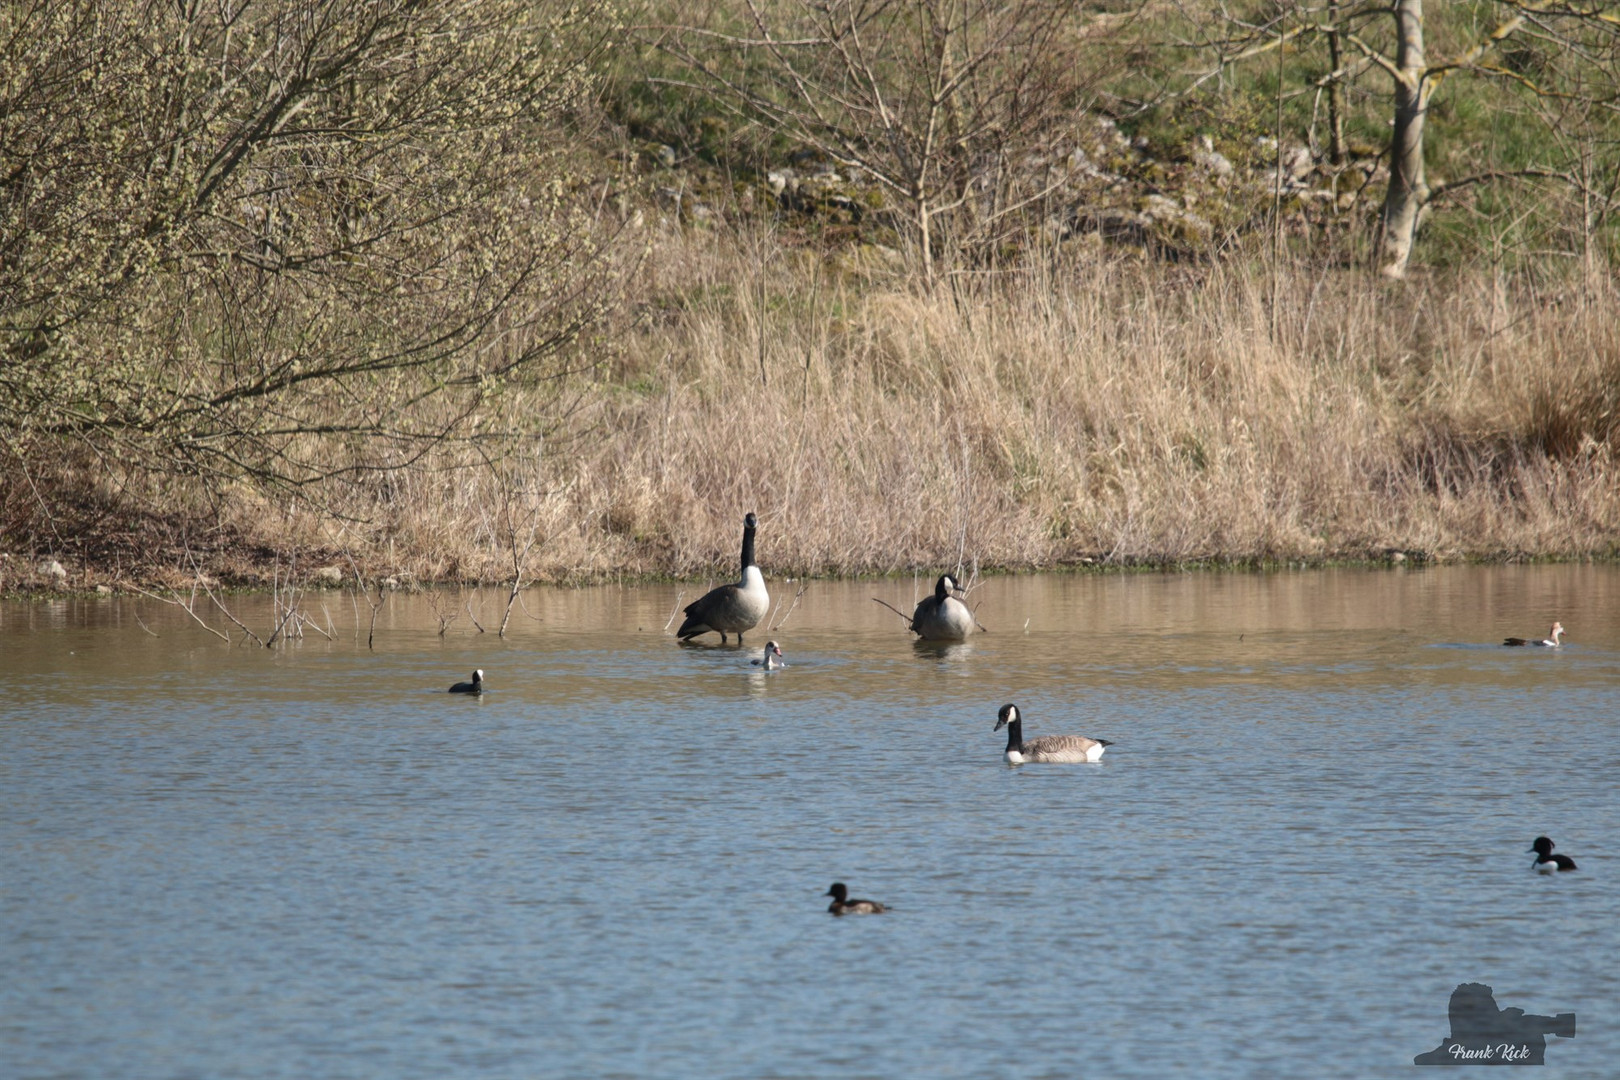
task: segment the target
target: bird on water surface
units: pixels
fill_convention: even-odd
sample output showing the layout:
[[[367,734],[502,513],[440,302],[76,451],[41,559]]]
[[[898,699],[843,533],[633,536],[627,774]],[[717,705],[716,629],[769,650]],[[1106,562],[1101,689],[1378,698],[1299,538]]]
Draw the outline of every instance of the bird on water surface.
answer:
[[[449,689],[450,693],[482,694],[483,690],[483,680],[484,674],[481,668],[473,672],[471,681],[464,681],[453,684]]]
[[[1548,837],[1542,836],[1536,838],[1529,850],[1536,853],[1537,858],[1533,861],[1532,868],[1540,873],[1553,873],[1563,871],[1573,871],[1578,869],[1574,860],[1566,855],[1551,853],[1555,843]]]
[[[1503,646],[1534,646],[1557,647],[1561,644],[1559,638],[1565,632],[1560,623],[1555,621],[1551,626],[1547,638],[1539,640],[1514,637],[1508,637],[1503,641]]]
[[[1026,741],[1022,738],[1020,709],[1010,702],[1000,709],[994,731],[1005,725],[1008,729],[1008,741],[1005,753],[1006,760],[1011,764],[1038,762],[1063,763],[1097,762],[1112,741],[1069,735],[1049,735]]]
[[[915,609],[910,629],[924,640],[952,640],[963,639],[973,632],[975,625],[972,613],[965,603],[953,595],[959,585],[951,575],[947,574],[938,578],[934,594],[918,603]]]
[[[768,670],[775,670],[785,667],[785,662],[780,659],[783,655],[778,643],[773,640],[766,643],[762,657],[751,660],[749,664]]]
[[[878,914],[885,913],[887,909],[881,903],[863,899],[849,899],[846,885],[841,882],[834,882],[826,894],[834,898],[828,909],[829,913],[838,916],[853,914]]]
[[[763,576],[755,563],[754,542],[757,522],[755,514],[751,512],[745,516],[741,552],[741,581],[717,587],[683,609],[686,617],[676,635],[683,641],[711,631],[719,633],[723,645],[728,633],[735,633],[739,646],[743,639],[743,633],[757,625],[769,610],[769,597]]]

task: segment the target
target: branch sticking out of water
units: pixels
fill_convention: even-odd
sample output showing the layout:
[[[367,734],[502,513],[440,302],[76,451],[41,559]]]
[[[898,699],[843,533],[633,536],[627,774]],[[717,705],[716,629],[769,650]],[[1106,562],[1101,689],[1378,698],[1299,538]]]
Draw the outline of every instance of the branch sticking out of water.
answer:
[[[908,629],[912,621],[912,617],[908,615],[884,601],[874,596],[873,600],[892,611],[899,616],[908,624]]]
[[[780,621],[775,621],[771,628],[772,632],[780,630],[787,621],[799,604],[802,597],[808,588],[808,583],[799,587],[794,596],[792,603]],[[781,600],[778,600],[777,608],[779,612],[781,605]],[[771,618],[775,620],[775,611]]]

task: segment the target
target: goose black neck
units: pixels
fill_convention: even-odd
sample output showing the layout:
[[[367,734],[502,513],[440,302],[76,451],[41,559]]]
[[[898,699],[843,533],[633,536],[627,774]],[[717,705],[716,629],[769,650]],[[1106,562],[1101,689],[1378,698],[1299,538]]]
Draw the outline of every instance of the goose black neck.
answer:
[[[945,579],[943,577],[936,583],[935,598],[942,601],[950,596]]]
[[[1007,751],[1020,750],[1022,744],[1021,733],[1021,719],[1015,719],[1007,723],[1008,736]]]
[[[755,526],[745,524],[741,550],[741,569],[744,575],[748,567],[755,565]]]

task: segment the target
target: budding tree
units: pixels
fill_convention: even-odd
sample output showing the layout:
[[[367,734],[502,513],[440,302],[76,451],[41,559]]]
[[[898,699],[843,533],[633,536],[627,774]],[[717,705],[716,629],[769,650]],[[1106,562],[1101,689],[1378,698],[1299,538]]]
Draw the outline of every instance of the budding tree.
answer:
[[[560,115],[588,87],[586,64],[605,25],[548,0],[22,0],[0,6],[0,429],[8,477],[75,453],[112,471],[124,467],[294,486],[413,457],[444,438],[477,435],[491,393],[565,372],[573,340],[602,313],[607,279],[593,229],[569,197],[569,176],[553,136]]]
[[[657,43],[696,72],[706,88],[735,110],[839,165],[864,171],[899,203],[926,278],[932,282],[941,250],[990,241],[1010,215],[1040,199],[1047,190],[1018,190],[1012,175],[1020,155],[1084,100],[1092,78],[1076,61],[1074,45],[1080,28],[1074,4],[1055,0],[787,0],[781,3],[745,0],[746,11],[727,23],[724,8],[711,11],[712,22],[658,27]]]

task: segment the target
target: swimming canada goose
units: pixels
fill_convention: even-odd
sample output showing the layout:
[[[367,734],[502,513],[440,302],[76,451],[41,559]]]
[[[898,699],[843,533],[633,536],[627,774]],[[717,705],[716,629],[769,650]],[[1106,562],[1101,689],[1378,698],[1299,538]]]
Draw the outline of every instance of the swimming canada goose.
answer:
[[[471,681],[457,682],[449,688],[449,693],[458,693],[481,694],[483,690],[483,671],[479,669],[473,672]]]
[[[1113,745],[1112,741],[1078,736],[1060,735],[1044,736],[1024,742],[1021,732],[1021,715],[1017,706],[1009,703],[1000,709],[994,731],[1006,725],[1009,733],[1005,756],[1010,764],[1037,762],[1068,763],[1093,762],[1099,760],[1107,746]]]
[[[750,661],[750,665],[762,667],[766,670],[776,670],[786,666],[784,662],[779,659],[783,654],[777,642],[771,640],[765,645],[763,656]]]
[[[947,574],[938,579],[934,594],[918,603],[915,609],[910,629],[924,640],[962,640],[974,631],[975,623],[971,610],[952,594],[959,587],[954,578]]]
[[[847,899],[847,886],[841,882],[834,882],[825,895],[835,897],[828,909],[829,913],[838,916],[854,914],[878,914],[885,913],[887,909],[881,903],[863,899]]]
[[[745,516],[741,553],[741,579],[738,583],[719,586],[683,609],[686,617],[676,635],[683,641],[710,631],[719,633],[724,645],[727,633],[735,633],[741,645],[743,633],[759,623],[769,609],[769,597],[762,574],[755,564],[754,543],[756,524],[755,514],[751,512]]]
[[[1578,870],[1577,866],[1573,859],[1565,855],[1551,853],[1555,843],[1547,836],[1537,837],[1529,850],[1535,852],[1537,856],[1532,865],[1533,869],[1539,872],[1547,873]]]
[[[1560,643],[1559,638],[1565,632],[1560,622],[1554,622],[1551,627],[1547,639],[1538,640],[1510,637],[1506,638],[1503,643],[1504,646],[1537,646],[1558,647]]]

